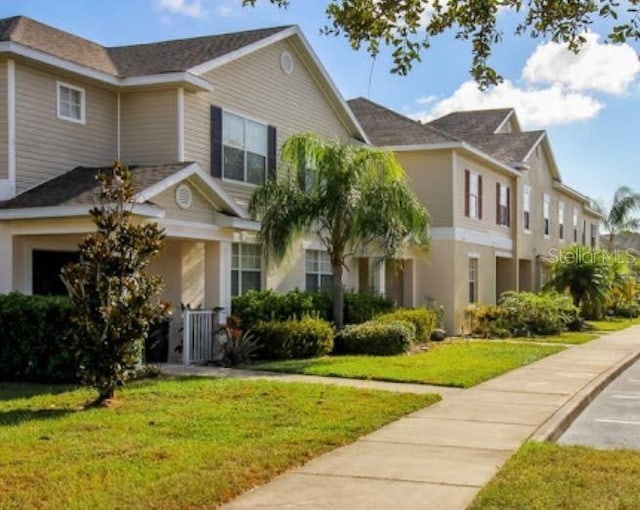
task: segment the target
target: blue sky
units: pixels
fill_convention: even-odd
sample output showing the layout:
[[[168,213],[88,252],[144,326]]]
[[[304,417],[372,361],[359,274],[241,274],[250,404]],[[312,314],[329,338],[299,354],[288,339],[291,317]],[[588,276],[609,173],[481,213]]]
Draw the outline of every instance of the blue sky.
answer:
[[[428,119],[455,109],[514,106],[525,128],[547,129],[565,183],[595,198],[608,202],[616,187],[624,183],[640,191],[640,165],[637,146],[640,128],[640,64],[637,57],[638,45],[619,47],[604,46],[595,34],[589,35],[589,44],[578,57],[555,45],[539,40],[509,37],[508,29],[515,23],[510,15],[503,14],[501,21],[506,29],[504,42],[496,47],[492,62],[504,76],[506,84],[482,94],[469,79],[470,45],[448,36],[437,39],[408,77],[391,75],[389,55],[382,55],[374,62],[364,51],[354,52],[345,39],[321,36],[318,29],[326,22],[323,0],[292,0],[289,10],[281,10],[261,0],[256,8],[240,8],[241,0],[112,0],[108,1],[72,0],[1,0],[0,17],[23,14],[105,45],[121,45],[287,24],[299,24],[345,98],[364,96],[419,119]]]

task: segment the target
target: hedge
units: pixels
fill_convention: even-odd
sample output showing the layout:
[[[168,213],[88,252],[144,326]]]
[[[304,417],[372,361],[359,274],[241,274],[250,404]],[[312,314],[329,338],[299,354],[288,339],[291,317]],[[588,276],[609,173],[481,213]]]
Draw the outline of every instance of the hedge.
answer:
[[[400,321],[382,323],[374,320],[362,324],[346,326],[336,337],[336,343],[337,349],[340,353],[351,354],[383,355],[395,355],[410,352],[415,338],[415,327],[412,322]]]
[[[70,322],[71,304],[67,298],[50,296],[28,296],[16,293],[0,296],[0,379],[58,383],[65,382],[74,382],[78,380],[74,346],[70,332]]]
[[[322,319],[308,316],[304,316],[300,319],[290,319],[282,321],[263,321],[256,324],[250,331],[256,339],[261,347],[256,356],[262,359],[296,359],[322,356],[332,351],[333,345],[334,330],[330,323]]]
[[[385,323],[401,321],[410,322],[415,326],[417,342],[426,342],[430,340],[431,333],[437,326],[438,317],[435,311],[423,308],[417,309],[399,309],[392,312],[380,315],[375,318],[376,321]]]

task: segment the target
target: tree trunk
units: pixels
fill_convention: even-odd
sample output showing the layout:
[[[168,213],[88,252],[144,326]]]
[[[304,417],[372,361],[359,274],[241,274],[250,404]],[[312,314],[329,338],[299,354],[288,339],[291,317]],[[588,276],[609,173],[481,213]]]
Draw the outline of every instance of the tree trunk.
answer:
[[[342,329],[344,325],[344,288],[342,278],[344,269],[341,263],[332,262],[332,276],[333,312],[334,323],[338,329]]]

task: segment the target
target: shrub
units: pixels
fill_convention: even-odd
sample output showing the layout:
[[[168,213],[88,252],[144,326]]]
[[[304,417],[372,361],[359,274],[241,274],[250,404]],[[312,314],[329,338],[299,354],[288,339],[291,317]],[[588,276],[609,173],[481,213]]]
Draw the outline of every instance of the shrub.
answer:
[[[336,341],[339,351],[343,353],[378,355],[393,355],[410,352],[415,338],[415,327],[412,322],[399,321],[383,323],[374,320],[362,324],[346,326],[336,337]]]
[[[485,338],[504,337],[504,329],[497,324],[502,312],[498,306],[478,303],[466,308],[464,312],[467,325],[467,330],[474,336]],[[507,336],[510,334],[507,331]]]
[[[67,298],[44,296],[28,296],[15,293],[0,296],[0,379],[55,383],[68,382],[77,382],[77,365],[75,355],[75,348],[70,329],[71,304]]]
[[[613,315],[618,317],[629,318],[636,318],[640,316],[640,307],[637,303],[629,302],[619,302],[614,305],[613,310]]]
[[[320,318],[305,316],[300,319],[265,321],[257,323],[251,332],[257,338],[261,345],[259,357],[265,359],[289,359],[308,358],[322,356],[329,353],[333,348],[333,342],[334,330],[330,323]]]
[[[280,293],[270,290],[250,291],[241,296],[234,297],[232,301],[232,314],[238,317],[245,329],[252,329],[258,322],[273,321],[282,321],[307,315],[314,315],[328,321],[332,321],[332,299],[331,294],[307,292],[296,290],[285,293]],[[345,293],[345,323],[360,323],[369,320],[378,314],[390,311],[395,308],[393,301],[376,294]]]
[[[438,316],[434,311],[424,308],[417,309],[399,309],[393,312],[380,315],[375,318],[376,321],[386,323],[400,321],[404,321],[412,323],[415,327],[416,332],[415,336],[417,342],[425,342],[429,340],[432,332],[437,325]]]
[[[572,299],[568,296],[553,292],[549,293],[537,294],[526,292],[508,292],[503,295],[499,306],[501,313],[498,325],[510,331],[513,336],[550,335],[568,330],[570,325],[579,320],[579,309],[573,305]]]

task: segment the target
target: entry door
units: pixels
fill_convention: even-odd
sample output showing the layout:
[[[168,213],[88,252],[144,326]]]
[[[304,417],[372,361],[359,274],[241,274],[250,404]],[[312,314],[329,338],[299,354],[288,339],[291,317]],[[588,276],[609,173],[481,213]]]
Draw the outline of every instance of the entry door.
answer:
[[[76,262],[80,259],[78,252],[73,252],[42,250],[33,250],[32,255],[32,293],[35,295],[66,295],[67,291],[60,277],[61,271],[63,267],[72,262]]]

